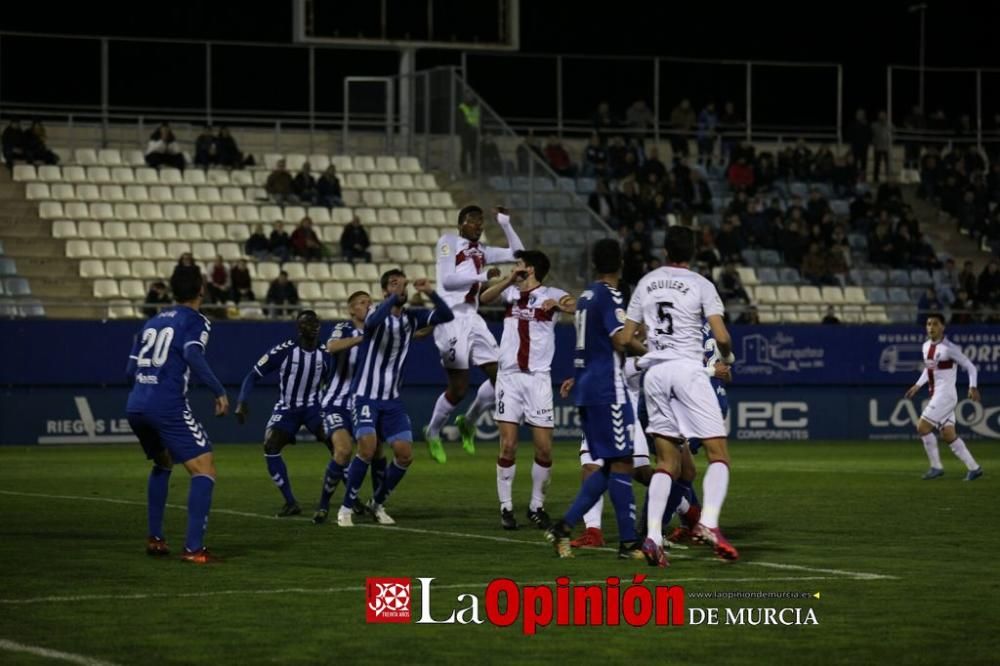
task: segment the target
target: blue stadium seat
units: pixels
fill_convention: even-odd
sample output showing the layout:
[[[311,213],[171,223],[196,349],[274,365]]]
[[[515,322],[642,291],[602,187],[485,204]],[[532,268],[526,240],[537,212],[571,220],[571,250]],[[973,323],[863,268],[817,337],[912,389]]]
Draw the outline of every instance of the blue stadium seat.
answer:
[[[834,199],[829,202],[831,210],[836,216],[848,216],[850,213],[850,205],[847,200]]]
[[[4,279],[4,286],[6,294],[13,296],[30,296],[31,292],[29,284],[27,279],[22,277],[9,277]]]
[[[507,191],[511,189],[509,179],[503,176],[491,176],[488,180],[489,186],[498,191]]]
[[[910,287],[908,291],[911,299],[910,303],[917,303],[923,296],[927,288],[926,286],[924,287]]]
[[[576,184],[574,180],[570,178],[560,177],[557,182],[556,186],[559,191],[567,192],[573,195],[576,191]]]
[[[507,199],[509,203],[509,207],[515,210],[523,210],[528,208],[528,199],[527,195],[518,193],[507,194]]]
[[[852,250],[868,250],[868,244],[866,236],[862,234],[848,234],[848,241],[849,245]]]
[[[535,195],[535,199],[539,207],[552,208],[572,207],[574,204],[573,197],[563,193],[543,193]]]
[[[596,219],[590,212],[579,210],[575,210],[567,213],[567,218],[571,227],[572,226],[581,229],[587,228]],[[662,247],[662,242],[661,244],[657,247]]]
[[[777,251],[768,249],[760,250],[760,261],[762,265],[769,266],[780,266],[782,263],[780,255]]]
[[[889,280],[887,271],[880,269],[868,269],[866,272],[865,284],[884,286],[888,284]]]
[[[15,261],[11,258],[4,257],[0,257],[0,277],[13,276],[17,274]]]
[[[548,211],[545,216],[545,224],[549,227],[563,227],[567,226],[567,221],[563,211]]]
[[[915,321],[916,313],[916,309],[911,306],[889,306],[887,309],[887,315],[891,323],[902,323],[911,324]]]
[[[819,182],[812,185],[812,189],[818,190],[821,195],[825,198],[829,200],[833,196],[833,192],[832,187],[827,183],[823,182]]]
[[[14,301],[12,299],[2,298],[0,301],[0,317],[7,318],[12,318],[18,316],[18,311]]]
[[[657,229],[652,232],[652,238],[653,248],[656,249],[663,248],[665,240],[666,230],[664,229]]]
[[[759,254],[757,250],[749,249],[743,249],[741,255],[745,264],[755,267],[761,265]]]
[[[780,269],[779,278],[781,282],[789,284],[798,284],[802,282],[798,269],[791,267],[785,267]]]
[[[865,275],[863,270],[859,269],[850,269],[849,274],[849,280],[852,285],[859,286],[865,286]]]
[[[777,284],[781,282],[777,270],[771,267],[762,267],[757,269],[756,273],[760,284]]]
[[[907,289],[902,287],[892,287],[888,290],[889,302],[896,304],[909,304],[913,302]]]
[[[866,290],[866,294],[869,301],[874,304],[885,304],[889,302],[889,298],[886,290],[882,287],[870,287]]]
[[[933,278],[927,270],[923,269],[913,269],[910,273],[910,280],[912,285],[917,286],[930,286],[934,284]]]
[[[46,315],[44,308],[40,300],[34,299],[26,299],[18,302],[18,310],[21,317],[45,317]]]
[[[910,274],[906,270],[898,269],[889,270],[889,284],[892,286],[906,287],[910,286]]]
[[[588,194],[588,195],[596,190],[596,180],[593,178],[586,178],[582,177],[577,179],[576,184],[576,191],[581,194]]]
[[[800,182],[793,182],[789,184],[789,191],[791,196],[798,196],[804,198],[808,196],[809,190],[808,186],[804,183]]]
[[[531,179],[521,176],[516,176],[511,179],[511,189],[518,191],[528,191],[531,187]]]
[[[534,190],[540,192],[551,192],[556,190],[555,185],[551,179],[546,177],[536,177],[534,180]]]

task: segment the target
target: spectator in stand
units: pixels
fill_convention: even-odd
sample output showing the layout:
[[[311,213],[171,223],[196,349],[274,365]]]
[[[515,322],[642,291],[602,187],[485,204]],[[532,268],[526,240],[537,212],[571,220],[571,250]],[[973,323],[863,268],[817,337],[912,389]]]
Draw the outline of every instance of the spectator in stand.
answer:
[[[588,206],[606,223],[614,229],[618,224],[615,199],[609,191],[607,181],[602,178],[597,181],[595,191],[590,194],[588,200]]]
[[[483,135],[480,149],[482,157],[482,167],[485,173],[491,175],[503,174],[504,170],[503,160],[494,136],[488,133]]]
[[[973,262],[968,260],[963,263],[963,268],[958,277],[959,281],[959,290],[965,290],[971,300],[979,300],[978,285],[978,280],[973,267]]]
[[[618,179],[622,178],[625,172],[626,156],[628,151],[623,137],[614,137],[608,146],[607,151],[607,157],[608,161],[607,172],[611,178]]]
[[[826,258],[826,276],[833,280],[828,284],[846,286],[848,281],[848,272],[850,267],[848,259],[849,255],[845,248],[837,247],[829,247],[824,250]]]
[[[641,200],[639,196],[637,184],[632,178],[624,181],[621,186],[621,192],[617,194],[615,209],[619,224],[631,227],[635,222],[641,218],[642,207]]]
[[[16,118],[12,118],[3,132],[2,137],[2,144],[3,158],[9,169],[13,170],[13,168],[17,161],[29,162],[26,147],[25,134],[20,124],[20,120]]]
[[[186,273],[201,275],[201,269],[195,264],[192,253],[186,252],[180,256],[177,264],[174,269],[173,274]]]
[[[891,145],[890,127],[886,111],[880,111],[876,120],[872,123],[871,128],[872,143],[874,150],[874,163],[873,182],[879,182],[880,164],[884,164],[885,170],[886,180],[889,180],[889,153]]]
[[[745,303],[749,303],[750,299],[746,291],[739,273],[734,262],[727,262],[720,276],[719,292],[721,297],[726,301],[739,300]]]
[[[481,108],[472,90],[465,90],[463,102],[459,104],[456,122],[458,126],[461,153],[460,162],[463,173],[470,174],[477,168],[477,153],[481,121]]]
[[[653,126],[654,114],[647,104],[644,99],[638,99],[626,110],[626,124],[633,133],[632,136],[637,139],[640,145],[644,145],[644,140]]]
[[[716,244],[718,248],[723,262],[737,262],[741,260],[742,241],[740,237],[741,233],[740,231],[742,223],[738,215],[733,214],[725,218],[722,223],[721,228],[715,239]]]
[[[246,259],[240,259],[232,267],[230,273],[231,289],[232,287],[231,297],[234,303],[238,304],[242,301],[255,301],[256,298],[252,290],[252,282]]]
[[[671,111],[670,121],[672,132],[670,141],[674,158],[687,157],[689,153],[689,139],[692,129],[696,123],[695,113],[689,100],[685,98]]]
[[[917,306],[917,315],[916,322],[919,327],[926,323],[927,316],[931,313],[939,313],[943,310],[941,302],[939,301],[934,288],[928,286],[918,301]]]
[[[195,144],[195,151],[194,162],[196,166],[206,169],[219,163],[218,148],[215,134],[211,126],[205,126],[196,139]]]
[[[646,181],[650,173],[655,173],[659,182],[663,183],[667,176],[667,170],[665,165],[659,158],[658,148],[653,144],[647,152],[646,158],[639,170],[639,178]]]
[[[857,174],[856,170],[848,156],[835,156],[830,177],[834,192],[835,197],[840,198],[844,198],[853,195],[855,186],[857,182]]]
[[[607,101],[601,101],[598,105],[596,112],[592,117],[592,126],[595,132],[602,136],[618,128],[619,124],[616,119],[612,116],[609,105]]]
[[[572,163],[568,153],[557,136],[551,136],[544,149],[545,158],[549,166],[560,176],[570,178],[574,178],[576,173],[576,169]]]
[[[149,166],[158,169],[164,165],[183,170],[185,166],[185,159],[174,134],[168,123],[164,121],[151,135],[146,149],[145,160]]]
[[[641,240],[634,240],[629,243],[628,248],[624,255],[623,269],[622,276],[625,283],[634,287],[646,272],[647,266],[647,262],[651,257],[647,248],[643,244]]]
[[[977,200],[974,191],[970,189],[964,192],[961,204],[959,204],[956,219],[958,229],[962,234],[976,236],[981,230],[981,226],[987,215],[987,210],[984,204]]]
[[[283,270],[279,274],[279,276],[270,284],[265,303],[269,306],[269,316],[276,318],[293,314],[295,306],[299,304],[299,297],[296,287],[288,278],[287,272]]]
[[[707,167],[711,165],[714,152],[717,133],[718,117],[715,110],[715,106],[713,102],[708,102],[699,114],[697,120],[697,140],[699,156],[699,162]]]
[[[730,165],[727,175],[727,180],[731,188],[736,191],[741,191],[749,193],[753,193],[755,176],[753,168],[749,165],[744,157],[740,157],[738,160]]]
[[[300,222],[300,223],[293,232],[290,239],[293,253],[297,256],[301,257],[307,261],[314,260],[321,260],[323,256],[323,246],[315,231],[312,226],[312,221],[310,217],[306,216]]]
[[[800,271],[803,278],[815,286],[828,285],[836,285],[837,283],[830,271],[828,259],[826,253],[820,244],[816,242],[812,242],[809,247],[809,251],[804,258],[801,265]]]
[[[258,224],[254,226],[253,231],[245,243],[245,254],[259,260],[264,260],[270,258],[271,253],[268,238],[264,233],[262,224]]]
[[[167,285],[162,281],[155,281],[151,284],[144,303],[145,306],[142,311],[145,317],[150,318],[156,315],[163,307],[171,304],[172,302]]]
[[[47,133],[45,128],[41,121],[35,120],[24,134],[26,155],[29,161],[38,164],[43,164],[54,165],[58,163],[59,159],[57,155],[47,147]]]
[[[734,148],[738,145],[742,138],[744,125],[741,117],[737,115],[733,101],[726,101],[723,107],[722,113],[719,119],[718,130],[721,136],[721,163],[723,166],[727,165],[731,162],[731,158]]]
[[[822,320],[822,324],[827,325],[833,325],[840,324],[840,320],[837,316],[835,306],[828,304],[825,316]]]
[[[232,288],[229,279],[229,271],[225,264],[221,255],[217,255],[209,271],[209,280],[207,285],[208,299],[210,303],[225,303],[231,294]]]
[[[601,143],[600,135],[596,131],[591,134],[587,145],[584,151],[581,169],[581,175],[588,177],[604,178],[607,174],[608,159],[607,152]]]
[[[288,234],[284,229],[282,221],[275,221],[269,240],[269,250],[271,254],[281,262],[287,261],[291,252],[291,240]]]
[[[736,322],[738,325],[756,325],[761,324],[758,309],[755,305],[750,305],[739,317]]]
[[[925,269],[930,273],[941,267],[941,263],[936,254],[932,246],[927,242],[926,238],[922,232],[917,231],[913,238],[910,260],[911,264],[915,267]]]
[[[954,259],[949,258],[945,260],[943,267],[933,273],[934,284],[938,297],[943,303],[950,304],[954,302],[956,298],[956,294],[961,290],[959,275]]]
[[[328,208],[343,206],[341,183],[336,173],[336,167],[332,164],[330,164],[319,179],[316,186],[317,200],[317,204],[325,206]]]
[[[774,162],[773,156],[769,153],[762,153],[753,165],[753,181],[755,190],[767,190],[771,189],[777,177],[777,171]]]
[[[274,170],[268,177],[265,185],[265,189],[272,202],[281,205],[298,203],[298,200],[294,193],[293,178],[286,166],[286,161],[283,159],[279,159]]]
[[[690,188],[685,188],[685,193],[690,192],[690,198],[685,200],[685,203],[690,210],[694,212],[710,214],[714,212],[714,208],[711,190],[707,182],[700,172],[696,170],[690,170],[689,175]]]
[[[896,259],[897,251],[894,239],[890,232],[888,225],[884,221],[879,221],[876,226],[868,242],[870,259],[872,263],[880,266],[893,265],[896,263]]]
[[[862,179],[867,179],[867,161],[869,148],[872,142],[872,131],[867,120],[865,109],[858,109],[855,116],[855,121],[848,133],[848,138],[851,148],[853,163]]]
[[[363,227],[359,218],[355,215],[344,229],[340,238],[341,252],[345,259],[352,262],[359,261],[371,262],[371,254],[369,250],[370,242],[366,231]]]
[[[978,279],[977,292],[978,301],[988,308],[994,309],[1000,306],[1000,269],[996,260],[991,260],[982,271]],[[995,314],[990,320],[995,320]]]
[[[232,169],[240,169],[247,165],[252,165],[255,163],[252,156],[245,156],[239,149],[238,145],[226,126],[220,127],[216,138],[217,154],[217,163],[222,166]]]
[[[957,292],[957,296],[950,305],[952,314],[951,320],[950,324],[971,324],[975,322],[975,316],[976,304],[970,297],[968,291],[961,289]]]
[[[939,185],[943,180],[944,176],[942,166],[939,160],[939,156],[933,148],[928,150],[921,159],[920,164],[920,185],[917,192],[918,197],[927,199],[933,203],[937,201]]]
[[[308,162],[304,162],[301,168],[292,181],[292,190],[298,200],[304,203],[312,204],[315,203],[317,195],[317,187],[316,180],[311,172],[311,167]]]

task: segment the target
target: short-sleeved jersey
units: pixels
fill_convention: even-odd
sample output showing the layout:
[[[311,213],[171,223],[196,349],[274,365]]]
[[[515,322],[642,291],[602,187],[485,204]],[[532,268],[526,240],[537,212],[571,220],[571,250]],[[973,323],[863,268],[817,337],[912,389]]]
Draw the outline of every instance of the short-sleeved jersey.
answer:
[[[937,344],[927,339],[923,344],[924,373],[921,377],[921,381],[926,376],[929,389],[931,395],[941,394],[956,395],[957,364],[963,366],[969,375],[969,388],[977,387],[978,373],[977,368],[964,354],[959,347],[946,338],[942,338]]]
[[[190,370],[183,353],[189,345],[198,345],[207,349],[211,327],[209,320],[197,311],[187,306],[174,306],[163,310],[145,323],[132,349],[130,357],[136,364],[133,387],[128,397],[127,408],[128,412],[179,412],[187,408],[187,393]]]
[[[704,356],[704,362],[706,370],[713,388],[717,395],[725,395],[724,381],[714,376],[714,370],[715,364],[721,360],[716,341],[713,336],[710,325],[705,321],[702,328]]]
[[[700,363],[704,360],[702,326],[708,315],[723,315],[724,307],[714,286],[702,276],[685,268],[670,266],[650,271],[639,281],[628,307],[627,318],[646,327],[646,344],[649,351],[645,356],[644,362],[648,365],[670,360],[694,360]]]
[[[623,371],[624,355],[613,348],[612,336],[623,327],[626,316],[621,292],[603,282],[593,282],[581,295],[577,301],[575,317],[576,343],[574,362],[575,371],[574,398],[576,406],[612,405],[625,403],[627,399]]]
[[[359,346],[355,346],[333,355],[334,368],[324,396],[322,404],[324,408],[332,406],[342,407],[349,405],[350,387],[359,351]],[[363,336],[362,330],[356,327],[352,321],[336,323],[328,341],[332,341]]]
[[[456,317],[473,314],[478,310],[480,292],[485,281],[485,268],[487,264],[510,262],[514,261],[513,251],[508,248],[491,247],[478,242],[468,240],[457,234],[444,234],[437,243],[437,291],[453,312]],[[447,275],[455,275],[476,280],[470,286],[455,291],[444,286]]]
[[[540,285],[525,293],[513,286],[506,288],[501,295],[502,301],[507,304],[500,346],[500,372],[550,372],[555,349],[555,328],[559,310],[542,310],[542,304],[551,299],[557,302],[569,294],[559,288]]]
[[[322,398],[322,388],[332,372],[334,363],[332,357],[323,349],[306,350],[299,345],[296,340],[288,340],[273,347],[259,359],[252,369],[260,378],[276,370],[279,374],[279,398],[275,405],[275,409],[294,409],[306,407],[319,406]]]
[[[433,311],[425,308],[404,309],[398,317],[390,313],[383,322],[370,330],[366,322],[365,341],[360,345],[350,390],[351,395],[376,400],[398,399],[402,379],[403,369],[414,331],[434,323]],[[375,310],[369,312],[369,320]]]

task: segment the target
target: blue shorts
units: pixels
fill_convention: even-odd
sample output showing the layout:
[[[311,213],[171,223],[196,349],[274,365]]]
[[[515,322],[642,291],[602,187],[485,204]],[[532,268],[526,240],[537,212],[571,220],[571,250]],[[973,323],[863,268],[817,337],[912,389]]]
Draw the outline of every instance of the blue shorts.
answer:
[[[365,435],[376,434],[380,441],[391,443],[397,441],[413,442],[412,427],[411,422],[400,399],[378,400],[355,396],[353,408],[353,420],[355,437],[359,439]]]
[[[353,437],[353,416],[350,407],[346,406],[340,406],[330,405],[323,408],[322,412],[324,428],[327,438],[332,437],[338,430],[346,430],[348,434]]]
[[[578,407],[582,430],[591,456],[595,460],[599,458],[609,461],[614,459],[631,457],[633,453],[632,427],[634,422],[633,410],[630,403],[609,405],[591,405]]]
[[[295,408],[282,408],[276,405],[266,426],[267,430],[276,429],[288,434],[294,443],[296,434],[303,425],[320,441],[325,441],[323,426],[323,414],[319,405]]]
[[[719,404],[723,419],[727,418],[729,409],[727,392],[722,382],[712,378],[711,383]],[[694,455],[699,451],[702,445],[702,441],[698,438],[689,438],[688,445],[690,450]]]
[[[173,463],[183,463],[213,450],[204,428],[194,417],[188,408],[181,412],[161,413],[132,412],[126,415],[132,429],[138,437],[147,458],[152,460],[165,451],[169,453]]]

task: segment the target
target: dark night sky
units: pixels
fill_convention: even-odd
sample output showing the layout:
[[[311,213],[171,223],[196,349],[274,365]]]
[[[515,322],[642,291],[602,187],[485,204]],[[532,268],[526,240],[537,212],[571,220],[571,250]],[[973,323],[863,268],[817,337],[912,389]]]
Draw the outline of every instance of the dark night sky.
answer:
[[[845,117],[859,104],[873,110],[885,104],[885,64],[917,64],[919,21],[903,1],[856,3],[734,4],[617,1],[581,11],[580,4],[522,0],[522,51],[531,53],[620,54],[837,62],[844,64]],[[182,1],[159,3],[100,3],[57,3],[35,2],[7,3],[0,21],[1,30],[288,43],[291,37],[291,2]],[[6,37],[0,45],[0,97],[19,101],[96,103],[99,94],[94,45],[76,41],[58,47]],[[205,99],[201,51],[191,47],[121,45],[114,47],[119,65],[112,73],[111,104],[199,107]],[[305,84],[297,74],[280,83],[280,70],[304,71],[302,51],[276,50],[257,57],[222,49],[214,55],[217,76],[214,106],[263,109],[302,108]],[[1000,5],[978,1],[929,2],[927,16],[927,66],[1000,66],[1000,50],[993,46],[1000,24]],[[553,97],[544,94],[554,80],[550,63],[523,60],[511,67],[483,57],[469,61],[471,81],[503,115],[554,115]],[[822,101],[823,112],[816,111],[816,99],[832,96],[834,74],[804,69],[796,73],[761,72],[755,92],[755,115],[776,121],[801,115],[804,123],[832,121],[833,101]],[[649,97],[650,66],[618,63],[594,68],[577,61],[567,67],[567,116],[587,117],[598,99],[608,97],[620,113],[638,95]],[[663,72],[664,106],[672,105],[680,96],[690,95],[697,106],[707,97],[743,99],[742,74],[738,69],[672,66]],[[339,108],[340,77],[346,74],[389,74],[397,68],[392,53],[333,53],[317,58],[324,83],[318,103],[329,111]],[[972,75],[927,75],[928,106],[942,105],[951,114],[972,110],[975,99]],[[984,77],[984,110],[988,119],[1000,108],[1000,72]],[[457,62],[454,52],[423,52],[417,57],[419,67]],[[246,94],[247,72],[272,83],[266,93]],[[915,96],[915,74],[900,84],[899,100]],[[136,80],[165,76],[172,86],[135,85]],[[336,2],[336,11],[353,11],[372,2]],[[238,79],[238,85],[226,85],[221,79]],[[183,81],[175,72],[191,71]]]

